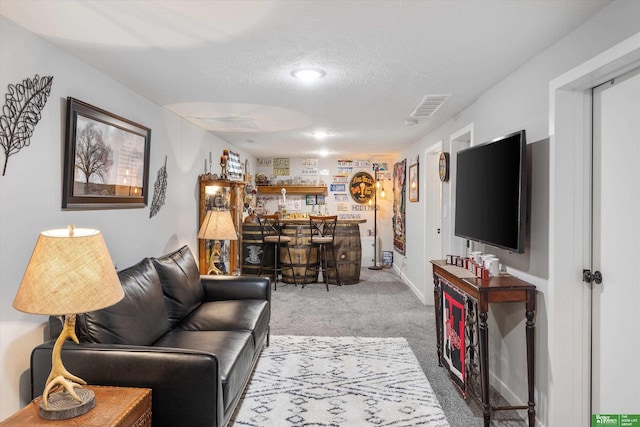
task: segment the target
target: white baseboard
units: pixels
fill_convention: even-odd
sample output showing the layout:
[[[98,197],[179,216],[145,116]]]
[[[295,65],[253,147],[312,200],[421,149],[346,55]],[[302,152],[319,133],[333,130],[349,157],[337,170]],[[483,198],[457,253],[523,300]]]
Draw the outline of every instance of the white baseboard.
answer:
[[[409,288],[416,296],[422,303],[426,305],[426,300],[425,295],[420,292],[419,290],[406,276],[397,266],[398,265],[394,264],[393,269],[397,274],[400,278]]]

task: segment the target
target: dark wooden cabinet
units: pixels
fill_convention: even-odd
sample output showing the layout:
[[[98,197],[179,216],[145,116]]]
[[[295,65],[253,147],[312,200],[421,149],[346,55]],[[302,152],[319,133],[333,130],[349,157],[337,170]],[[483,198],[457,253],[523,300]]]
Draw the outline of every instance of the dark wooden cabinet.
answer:
[[[450,317],[444,318],[444,314],[453,311],[451,307],[444,307],[443,288],[451,289],[460,295],[459,308],[465,308],[462,323],[464,364],[465,378],[478,380],[479,393],[483,409],[484,426],[490,426],[491,411],[502,410],[527,409],[530,427],[535,426],[535,403],[534,398],[535,358],[534,338],[536,302],[537,292],[535,286],[510,275],[505,274],[485,280],[477,278],[466,269],[447,264],[442,260],[431,261],[433,269],[434,293],[434,302],[436,319],[437,353],[440,366],[449,365],[447,352],[451,346],[445,347],[445,340],[454,340],[462,338],[451,327]],[[528,398],[527,405],[498,407],[491,405],[489,395],[489,347],[488,314],[490,304],[516,302],[525,303],[526,309],[525,315],[526,319],[525,327],[527,364]],[[448,298],[447,302],[450,306],[452,298]],[[474,387],[469,387],[474,391]]]
[[[239,248],[241,247],[242,225],[242,216],[244,200],[245,186],[245,182],[225,180],[212,180],[201,177],[199,181],[199,214],[198,231],[206,215],[207,210],[218,209],[229,210],[235,226],[236,232],[238,235],[238,240],[233,240],[225,241],[224,244],[228,246],[228,269],[227,274],[231,274],[235,270],[240,267],[238,260]],[[207,267],[212,248],[212,241],[199,239],[199,266],[201,274],[207,274]]]

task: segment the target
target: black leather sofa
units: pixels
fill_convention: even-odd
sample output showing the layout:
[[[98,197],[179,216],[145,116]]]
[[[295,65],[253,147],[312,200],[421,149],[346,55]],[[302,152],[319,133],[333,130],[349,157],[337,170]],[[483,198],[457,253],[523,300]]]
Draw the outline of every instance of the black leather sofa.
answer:
[[[194,257],[186,246],[161,258],[146,258],[136,265],[118,273],[125,295],[123,300],[109,308],[77,316],[76,330],[80,344],[69,341],[63,347],[62,360],[69,371],[93,385],[143,387],[152,389],[152,422],[154,426],[192,426],[221,427],[227,424],[240,398],[265,342],[268,346],[270,311],[270,283],[269,278],[221,276],[200,276]],[[41,395],[50,370],[53,340],[35,347],[31,356],[32,398]],[[50,338],[55,341],[61,329],[60,319],[53,316],[50,320]]]

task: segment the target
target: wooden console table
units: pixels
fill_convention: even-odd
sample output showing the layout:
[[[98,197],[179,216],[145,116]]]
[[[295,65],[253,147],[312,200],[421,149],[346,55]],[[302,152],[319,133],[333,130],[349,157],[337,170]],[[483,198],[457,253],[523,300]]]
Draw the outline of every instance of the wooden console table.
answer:
[[[150,427],[152,419],[151,398],[151,390],[146,388],[115,387],[107,386],[84,386],[95,393],[96,406],[91,410],[83,415],[65,420],[54,421],[41,418],[38,413],[39,404],[41,397],[36,398],[26,406],[12,416],[0,423],[1,427],[20,426],[38,427],[43,426],[50,426],[115,427]]]
[[[484,280],[473,277],[468,271],[462,268],[447,264],[444,260],[432,260],[434,287],[434,300],[436,321],[437,348],[439,365],[443,366],[443,361],[442,284],[446,283],[464,294],[474,306],[477,313],[477,333],[479,361],[480,391],[485,427],[490,426],[491,412],[497,410],[527,409],[529,426],[535,426],[534,373],[535,358],[534,349],[534,342],[536,299],[537,292],[535,286],[510,275],[505,275]],[[526,306],[526,344],[527,362],[528,404],[520,406],[504,406],[498,407],[490,405],[489,392],[489,368],[488,315],[489,303],[524,302]],[[474,316],[468,316],[465,320],[465,328],[474,328],[476,320]],[[472,370],[475,361],[467,361],[466,366]],[[475,358],[474,350],[471,349],[470,356]],[[469,357],[469,353],[465,350],[465,356]]]

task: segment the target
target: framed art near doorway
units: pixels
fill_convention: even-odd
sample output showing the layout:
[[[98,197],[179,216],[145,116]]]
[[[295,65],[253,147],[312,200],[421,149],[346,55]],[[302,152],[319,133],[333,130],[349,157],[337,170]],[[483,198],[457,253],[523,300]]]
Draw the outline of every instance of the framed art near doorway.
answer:
[[[409,198],[410,202],[419,202],[419,163],[417,162],[409,167]]]

